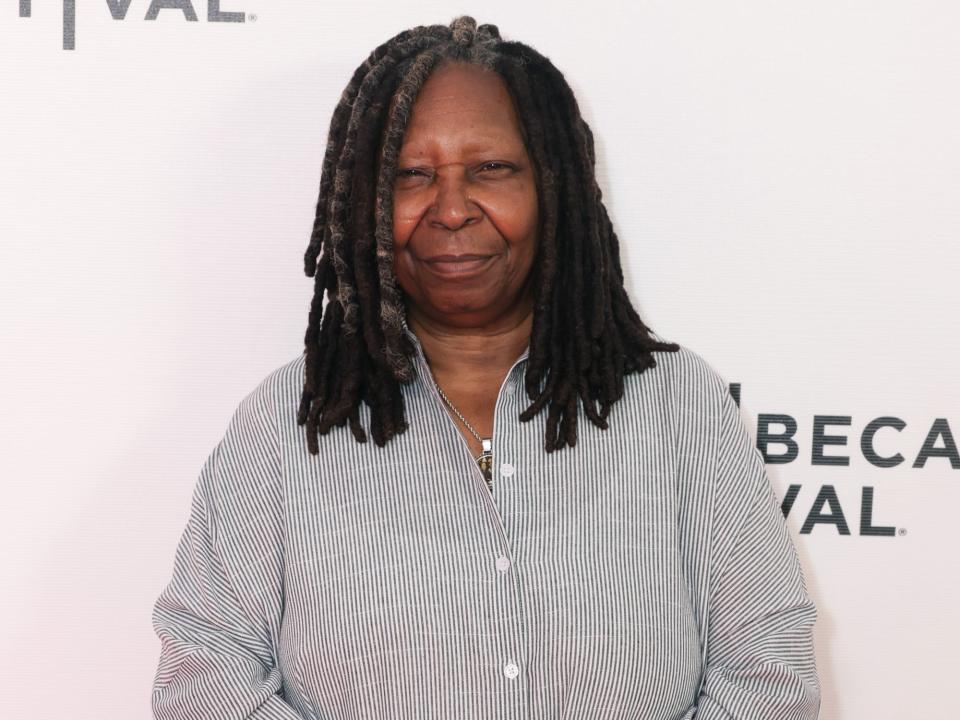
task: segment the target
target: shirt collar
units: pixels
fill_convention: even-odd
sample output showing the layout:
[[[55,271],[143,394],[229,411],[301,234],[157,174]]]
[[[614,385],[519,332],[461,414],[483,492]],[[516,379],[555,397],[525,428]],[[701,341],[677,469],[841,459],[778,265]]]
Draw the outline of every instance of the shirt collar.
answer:
[[[415,333],[408,326],[405,319],[403,319],[402,326],[407,337],[411,340],[420,359],[426,365],[426,360],[421,343]],[[529,357],[529,352],[530,348],[529,343],[517,360],[516,360],[513,366],[527,361]]]

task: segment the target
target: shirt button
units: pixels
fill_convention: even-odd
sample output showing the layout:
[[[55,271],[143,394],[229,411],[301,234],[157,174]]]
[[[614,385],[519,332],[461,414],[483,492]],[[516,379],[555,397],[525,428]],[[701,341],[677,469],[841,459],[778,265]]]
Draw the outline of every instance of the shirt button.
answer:
[[[501,556],[496,559],[495,565],[498,571],[502,573],[506,573],[509,569],[511,564],[510,560],[505,556]]]
[[[500,467],[500,472],[503,477],[511,477],[515,472],[516,468],[512,464],[508,463],[503,463]]]
[[[516,678],[519,673],[519,669],[517,665],[513,662],[508,662],[504,667],[504,674],[510,679]]]

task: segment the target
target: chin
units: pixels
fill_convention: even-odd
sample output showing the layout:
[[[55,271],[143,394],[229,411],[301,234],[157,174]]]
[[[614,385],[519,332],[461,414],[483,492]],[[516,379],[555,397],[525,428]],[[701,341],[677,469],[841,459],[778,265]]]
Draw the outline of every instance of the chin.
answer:
[[[433,301],[428,304],[431,313],[444,316],[465,316],[483,312],[489,308],[490,304],[488,298],[484,299],[468,296],[458,296],[454,297],[447,297],[442,300]]]

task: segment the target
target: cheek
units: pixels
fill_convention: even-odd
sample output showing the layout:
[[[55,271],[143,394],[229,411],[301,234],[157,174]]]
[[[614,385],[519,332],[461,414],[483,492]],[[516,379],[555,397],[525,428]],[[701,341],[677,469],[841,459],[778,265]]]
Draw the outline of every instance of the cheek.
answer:
[[[539,218],[538,200],[535,188],[524,188],[524,190],[499,199],[494,207],[490,207],[490,215],[496,219],[496,223],[500,231],[517,250],[532,253],[536,247]]]
[[[393,206],[393,219],[392,223],[395,249],[401,250],[406,247],[413,232],[417,226],[424,211],[423,203],[413,198],[395,196]]]
[[[410,239],[419,222],[420,212],[415,203],[411,203],[409,199],[399,198],[394,196],[393,208],[392,229],[393,234],[394,256],[393,268],[396,279],[402,290],[408,294],[416,295],[417,285],[414,279],[415,272],[412,266],[412,260],[408,250]]]

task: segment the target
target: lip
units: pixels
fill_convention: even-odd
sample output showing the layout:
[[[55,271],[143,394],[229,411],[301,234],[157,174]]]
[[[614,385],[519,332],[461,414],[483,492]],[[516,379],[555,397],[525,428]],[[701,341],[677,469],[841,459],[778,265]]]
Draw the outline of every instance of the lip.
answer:
[[[483,272],[486,268],[497,256],[493,255],[464,254],[460,255],[451,255],[439,255],[424,259],[423,262],[430,271],[446,278],[466,278]]]

